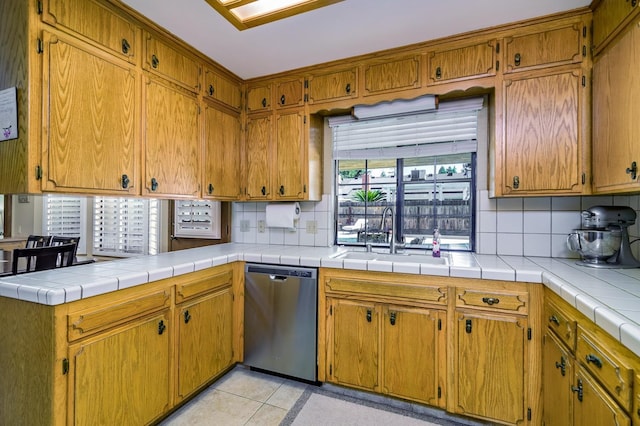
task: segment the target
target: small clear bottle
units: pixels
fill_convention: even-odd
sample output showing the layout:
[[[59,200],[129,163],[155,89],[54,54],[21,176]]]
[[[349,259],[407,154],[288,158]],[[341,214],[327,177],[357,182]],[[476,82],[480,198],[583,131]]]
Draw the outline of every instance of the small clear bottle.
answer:
[[[432,256],[437,258],[441,257],[440,244],[441,240],[440,235],[438,228],[435,228],[433,234],[432,252]]]

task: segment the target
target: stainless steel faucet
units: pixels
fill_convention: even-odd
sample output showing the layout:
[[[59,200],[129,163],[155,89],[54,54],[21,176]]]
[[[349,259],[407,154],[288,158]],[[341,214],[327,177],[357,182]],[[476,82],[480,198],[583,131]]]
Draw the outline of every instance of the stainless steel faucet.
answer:
[[[391,213],[392,219],[391,238],[389,246],[391,255],[397,252],[396,234],[397,230],[396,217],[392,206],[386,206],[382,213],[382,219],[381,226],[383,229],[387,215],[389,211]]]

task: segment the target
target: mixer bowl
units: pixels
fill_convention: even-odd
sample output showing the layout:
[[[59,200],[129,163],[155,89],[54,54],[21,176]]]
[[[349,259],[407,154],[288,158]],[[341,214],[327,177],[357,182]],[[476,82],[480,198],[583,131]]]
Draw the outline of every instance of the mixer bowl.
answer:
[[[569,249],[573,251],[577,251],[585,261],[604,261],[617,253],[620,250],[622,233],[620,230],[604,230],[582,229],[576,229],[567,237],[567,244]]]

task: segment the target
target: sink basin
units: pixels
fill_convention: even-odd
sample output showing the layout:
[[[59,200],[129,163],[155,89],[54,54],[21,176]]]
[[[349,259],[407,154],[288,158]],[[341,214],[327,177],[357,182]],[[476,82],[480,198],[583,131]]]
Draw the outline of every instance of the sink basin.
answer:
[[[427,254],[409,253],[390,254],[388,253],[364,252],[348,251],[335,257],[342,259],[352,259],[374,261],[405,262],[410,262],[437,265],[449,265],[449,260],[446,254],[439,258],[435,258]]]

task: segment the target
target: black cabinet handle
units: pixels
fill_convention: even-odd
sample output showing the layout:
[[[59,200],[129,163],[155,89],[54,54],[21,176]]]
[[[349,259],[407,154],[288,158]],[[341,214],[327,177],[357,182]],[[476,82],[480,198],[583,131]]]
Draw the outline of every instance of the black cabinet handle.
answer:
[[[266,98],[263,98],[261,103],[263,108],[266,108],[267,104],[267,102]]]
[[[159,64],[159,60],[157,56],[154,54],[153,53],[151,60],[152,67],[155,69],[158,68]]]
[[[441,67],[437,67],[436,69],[435,76],[436,79],[440,79],[442,76],[442,72]]]
[[[596,367],[601,369],[603,365],[601,360],[599,358],[592,354],[588,354],[585,358],[587,363],[593,363]]]
[[[499,304],[500,300],[498,298],[484,297],[482,299],[483,303],[485,303],[489,305]]]
[[[209,96],[213,96],[214,92],[214,88],[213,85],[209,85],[208,92],[209,92]]]
[[[151,181],[151,189],[152,191],[156,191],[158,187],[158,181],[154,178],[152,178]]]
[[[283,94],[280,99],[280,101],[281,105],[285,105],[286,99],[284,94]]]
[[[166,329],[166,325],[165,325],[163,320],[160,320],[158,326],[158,334],[161,335],[163,334]]]
[[[561,361],[559,362],[556,361],[555,366],[555,367],[560,369],[561,371],[561,375],[564,376],[565,376],[566,372],[566,361],[564,357],[561,357]]]
[[[121,180],[121,184],[123,189],[126,189],[128,186],[130,182],[130,180],[126,174],[123,174]]]
[[[514,176],[513,179],[513,187],[514,189],[518,189],[519,187],[519,176]]]
[[[124,38],[123,38],[121,42],[121,47],[123,55],[124,54],[128,54],[130,49],[130,45],[128,41]]]
[[[578,399],[581,403],[583,399],[583,387],[582,380],[580,379],[578,379],[578,386],[571,386],[571,388],[572,392],[577,393],[577,394]]]
[[[560,323],[558,319],[555,315],[551,315],[553,316],[549,317],[549,322],[555,323],[556,325],[560,325]]]
[[[393,327],[396,323],[396,312],[391,312],[390,315],[390,323]]]
[[[372,312],[369,308],[368,310],[367,308],[366,317],[367,322],[371,322],[372,320]]]
[[[266,194],[266,187],[264,186],[262,186],[261,191],[262,195],[265,196]]]
[[[637,168],[637,163],[634,161],[633,160],[630,167],[626,169],[626,172],[628,175],[629,173],[632,180],[635,180],[637,176],[638,166]]]
[[[213,193],[214,189],[214,187],[212,183],[211,182],[208,186],[208,193],[211,194]]]
[[[345,88],[346,93],[349,94],[351,93],[351,87],[350,83],[348,83]]]
[[[285,195],[285,189],[283,185],[281,185],[279,189],[279,193],[282,195]]]
[[[191,317],[191,316],[188,310],[185,310],[183,314],[184,318],[184,323],[186,324],[190,321]]]
[[[515,66],[520,66],[521,62],[521,55],[520,53],[516,53],[514,57],[514,62]]]
[[[472,331],[472,321],[469,319],[467,319],[465,323],[465,330],[467,334],[470,334]]]

